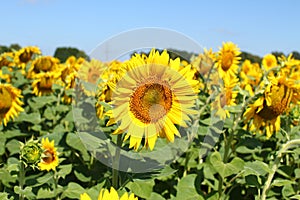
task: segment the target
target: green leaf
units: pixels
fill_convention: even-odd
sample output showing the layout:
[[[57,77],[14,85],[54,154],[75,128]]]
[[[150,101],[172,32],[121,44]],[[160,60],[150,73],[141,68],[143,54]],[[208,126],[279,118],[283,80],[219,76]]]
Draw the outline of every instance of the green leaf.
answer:
[[[44,117],[49,120],[53,120],[57,117],[56,116],[52,108],[53,107],[47,107],[44,112]]]
[[[170,178],[175,175],[178,170],[176,170],[172,168],[168,165],[167,166],[163,168],[161,172],[158,176],[157,179],[160,180],[166,180]]]
[[[59,169],[57,173],[58,177],[63,177],[61,178],[65,179],[66,175],[70,174],[72,170],[72,164],[67,164],[69,165],[61,165],[58,167]]]
[[[50,183],[53,182],[53,175],[50,173],[46,173],[45,175],[37,178],[36,181],[37,179],[37,184],[33,185],[36,186],[34,187],[42,185],[46,183]]]
[[[50,199],[55,197],[56,195],[54,191],[53,191],[49,188],[44,188],[42,187],[38,190],[37,197],[35,198],[40,199]]]
[[[165,200],[165,198],[164,198],[160,195],[154,192],[152,192],[151,195],[148,200]]]
[[[0,169],[0,175],[1,179],[0,180],[3,184],[4,185],[8,187],[11,187],[10,183],[16,183],[17,178],[18,180],[17,176],[12,176],[9,172],[8,170],[4,169]]]
[[[78,199],[81,196],[79,195],[85,192],[84,188],[79,185],[79,184],[72,182],[70,182],[67,187],[62,194],[62,199],[67,198],[65,197]]]
[[[290,180],[284,179],[275,179],[272,183],[271,185],[274,186],[280,187],[291,184],[295,184],[295,182]]]
[[[13,197],[9,198],[8,197],[8,193],[4,192],[0,192],[0,199],[3,200],[13,200]]]
[[[59,105],[55,107],[55,111],[59,113],[66,112],[70,110],[71,109],[70,106],[66,105]]]
[[[87,151],[80,138],[77,134],[73,133],[68,133],[66,140],[66,143],[71,147],[81,152],[85,153]]]
[[[195,186],[195,180],[197,175],[195,174],[190,174],[182,178],[179,182],[177,186],[177,192],[176,199],[179,200],[185,199],[186,200],[204,200],[204,198],[197,193]]]
[[[92,179],[91,178],[90,176],[85,176],[82,172],[78,171],[75,170],[74,173],[77,179],[83,182],[88,182]]]
[[[32,113],[28,114],[24,112],[23,112],[19,114],[19,116],[16,121],[23,122],[29,122],[33,124],[39,124],[41,122],[41,118],[40,114],[35,112],[36,113]]]
[[[300,178],[300,169],[298,168],[297,167],[294,171],[295,174],[295,178],[298,179]]]
[[[4,134],[0,134],[0,155],[3,155],[5,152],[5,147],[6,139]]]
[[[261,161],[256,161],[252,162],[249,162],[245,163],[244,169],[245,169],[244,175],[246,176],[249,175],[254,175],[261,176],[259,175],[263,176],[266,175],[266,174],[271,172],[271,169],[269,169],[269,166],[265,163]]]
[[[283,197],[287,198],[292,195],[295,195],[295,193],[294,189],[291,184],[287,184],[283,186],[282,193]]]
[[[237,157],[236,157],[229,163],[223,163],[221,156],[219,152],[214,152],[210,157],[210,162],[213,168],[219,173],[222,178],[224,178],[231,175],[239,173],[244,167],[244,161],[241,159]]]
[[[14,191],[16,194],[23,195],[28,199],[34,199],[35,197],[34,193],[32,192],[32,188],[30,187],[26,187],[23,189],[22,190],[19,186],[15,186],[14,189]]]
[[[290,199],[293,199],[300,200],[300,195],[293,195],[295,196],[291,196]]]
[[[20,144],[18,140],[14,139],[10,140],[8,143],[7,141],[6,147],[10,153],[10,155],[17,154],[20,152]]]
[[[133,181],[135,182],[131,182],[126,185],[126,187],[136,195],[142,198],[148,199],[149,198],[150,198],[154,184],[154,180],[141,180],[137,179]]]

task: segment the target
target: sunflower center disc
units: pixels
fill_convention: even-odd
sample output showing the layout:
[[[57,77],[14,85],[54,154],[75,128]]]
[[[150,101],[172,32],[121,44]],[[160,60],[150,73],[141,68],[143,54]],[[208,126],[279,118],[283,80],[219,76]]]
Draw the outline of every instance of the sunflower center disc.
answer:
[[[291,100],[293,93],[292,95],[292,90],[287,87],[288,86],[282,85],[277,86],[279,87],[272,87],[271,90],[271,95],[272,105],[268,106],[264,102],[264,107],[258,114],[258,115],[267,120],[271,120],[282,114],[282,113],[286,111]]]
[[[172,105],[172,93],[170,89],[166,86],[161,84],[155,83],[155,84],[151,83],[149,84],[145,84],[137,88],[131,97],[130,102],[130,109],[137,119],[138,119],[145,123],[157,122],[160,119],[165,116],[170,109]]]
[[[42,158],[44,162],[49,163],[50,163],[54,160],[54,156],[52,152],[48,151],[45,152],[45,157]]]
[[[39,87],[41,91],[50,92],[52,91],[52,81],[49,77],[46,77],[42,78],[42,79],[40,83],[39,82]]]
[[[31,59],[32,55],[31,53],[25,52],[21,54],[19,58],[21,62],[26,63]]]
[[[222,68],[224,71],[228,71],[226,70],[230,69],[231,66],[234,58],[234,54],[232,52],[228,52],[224,55],[224,59],[222,61]]]
[[[42,59],[36,63],[35,68],[35,70],[37,73],[41,71],[45,71],[46,72],[51,70],[52,68],[52,64],[51,60],[48,59],[50,58],[44,58]]]
[[[6,114],[12,106],[12,99],[11,95],[8,90],[4,88],[0,88],[0,115]]]

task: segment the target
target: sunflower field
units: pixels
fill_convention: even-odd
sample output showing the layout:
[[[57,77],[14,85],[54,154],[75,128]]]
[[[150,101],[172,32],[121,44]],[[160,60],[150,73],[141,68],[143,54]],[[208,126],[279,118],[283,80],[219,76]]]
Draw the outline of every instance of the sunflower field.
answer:
[[[292,54],[285,56],[265,55],[261,62],[257,63],[241,59],[241,52],[237,45],[231,42],[224,42],[215,53],[211,48],[191,57],[171,56],[170,50],[154,49],[147,51],[132,53],[128,59],[105,62],[95,59],[77,58],[71,55],[64,63],[55,57],[43,55],[38,47],[30,46],[0,54],[0,200],[27,199],[134,200],[142,199],[151,200],[176,200],[191,199],[195,200],[240,199],[270,200],[281,199],[300,199],[300,60],[294,58]]]

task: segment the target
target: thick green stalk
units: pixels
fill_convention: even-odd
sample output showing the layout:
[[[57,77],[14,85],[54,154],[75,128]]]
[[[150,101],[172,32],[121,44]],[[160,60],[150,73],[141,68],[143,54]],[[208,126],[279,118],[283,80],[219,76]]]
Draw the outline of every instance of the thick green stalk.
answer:
[[[284,144],[280,150],[279,151],[277,156],[271,169],[271,171],[268,176],[267,180],[263,189],[261,197],[262,200],[266,200],[268,190],[270,189],[273,178],[279,166],[281,158],[283,154],[284,153],[290,148],[294,145],[300,145],[300,139],[293,139],[295,140],[291,140]]]

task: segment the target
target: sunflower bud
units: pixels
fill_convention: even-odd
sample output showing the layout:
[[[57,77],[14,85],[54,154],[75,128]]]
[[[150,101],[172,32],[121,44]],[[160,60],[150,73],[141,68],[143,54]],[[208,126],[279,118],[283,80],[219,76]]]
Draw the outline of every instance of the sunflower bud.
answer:
[[[41,158],[42,150],[40,146],[38,145],[37,141],[31,140],[25,143],[26,144],[21,145],[21,151],[20,156],[22,161],[24,162],[25,166],[29,165],[33,165],[37,164],[40,160]]]

